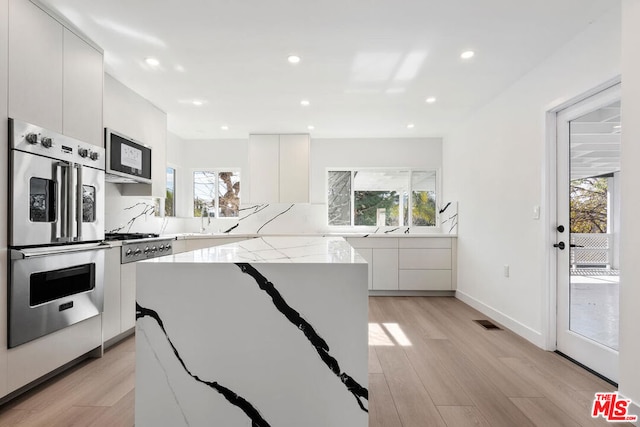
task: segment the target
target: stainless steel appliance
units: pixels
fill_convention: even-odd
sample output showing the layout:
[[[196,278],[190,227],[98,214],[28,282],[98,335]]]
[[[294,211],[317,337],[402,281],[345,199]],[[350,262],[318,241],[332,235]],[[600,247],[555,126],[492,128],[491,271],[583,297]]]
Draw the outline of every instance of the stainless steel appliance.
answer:
[[[10,182],[10,229],[9,245],[15,247],[97,241],[104,239],[104,197],[105,193],[104,168],[104,149],[61,135],[21,121],[9,119],[10,141]]]
[[[8,346],[11,348],[97,315],[102,313],[103,307],[104,247],[93,244],[79,244],[70,248],[61,246],[15,250],[11,249],[9,305],[9,323]]]
[[[174,240],[170,238],[161,238],[156,234],[134,233],[108,233],[104,236],[106,241],[112,241],[119,240],[123,241],[121,249],[121,264],[125,264],[138,261],[173,254],[172,241]]]
[[[106,164],[106,178],[108,182],[123,183],[151,183],[152,152],[150,147],[111,129],[105,127],[105,137],[107,161]]]
[[[100,314],[103,308],[104,248],[101,243],[104,237],[104,149],[18,120],[9,119],[10,156],[9,235],[8,347],[13,347]]]

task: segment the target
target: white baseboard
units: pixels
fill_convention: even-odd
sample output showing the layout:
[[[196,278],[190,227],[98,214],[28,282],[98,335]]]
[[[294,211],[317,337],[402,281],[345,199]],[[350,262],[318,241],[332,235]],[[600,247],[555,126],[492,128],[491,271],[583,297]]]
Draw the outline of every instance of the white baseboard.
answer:
[[[629,425],[638,426],[640,426],[640,405],[636,402],[632,401],[628,411],[629,416],[630,415],[634,415],[638,416],[638,421],[634,423],[629,423]]]
[[[545,341],[544,337],[540,332],[536,331],[512,318],[502,313],[463,292],[457,289],[455,296],[458,299],[489,317],[508,329],[529,341],[540,348],[545,349]]]

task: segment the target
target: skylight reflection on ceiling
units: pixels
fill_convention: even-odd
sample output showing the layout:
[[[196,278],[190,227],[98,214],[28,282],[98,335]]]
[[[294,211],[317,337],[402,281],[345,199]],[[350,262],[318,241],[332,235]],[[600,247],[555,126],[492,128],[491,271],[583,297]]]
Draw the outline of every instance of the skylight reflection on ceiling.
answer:
[[[425,51],[414,51],[407,54],[394,75],[393,80],[400,81],[406,81],[414,79],[418,73],[427,55]]]
[[[395,70],[401,58],[401,54],[397,53],[372,52],[370,53],[358,53],[353,62],[351,70],[351,80],[355,82],[383,82],[388,81]]]
[[[127,37],[152,45],[165,48],[166,46],[165,42],[158,38],[149,34],[144,33],[116,22],[106,19],[92,17],[92,20],[102,27]]]

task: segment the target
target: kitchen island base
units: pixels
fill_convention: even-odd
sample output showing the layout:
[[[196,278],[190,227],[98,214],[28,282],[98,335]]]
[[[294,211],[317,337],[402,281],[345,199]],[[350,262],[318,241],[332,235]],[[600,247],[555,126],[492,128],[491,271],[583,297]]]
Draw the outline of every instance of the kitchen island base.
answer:
[[[368,425],[367,356],[368,307],[367,302],[367,265],[342,238],[263,238],[160,258],[139,264],[137,276],[136,375],[136,426],[302,426],[363,427]]]

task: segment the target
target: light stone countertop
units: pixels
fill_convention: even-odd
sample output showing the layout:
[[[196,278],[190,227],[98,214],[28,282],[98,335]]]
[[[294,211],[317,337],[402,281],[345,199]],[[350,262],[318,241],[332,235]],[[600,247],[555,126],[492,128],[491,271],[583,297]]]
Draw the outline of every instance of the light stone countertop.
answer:
[[[140,262],[164,263],[300,263],[358,264],[366,262],[343,237],[291,236],[268,236],[207,248],[146,260]]]

